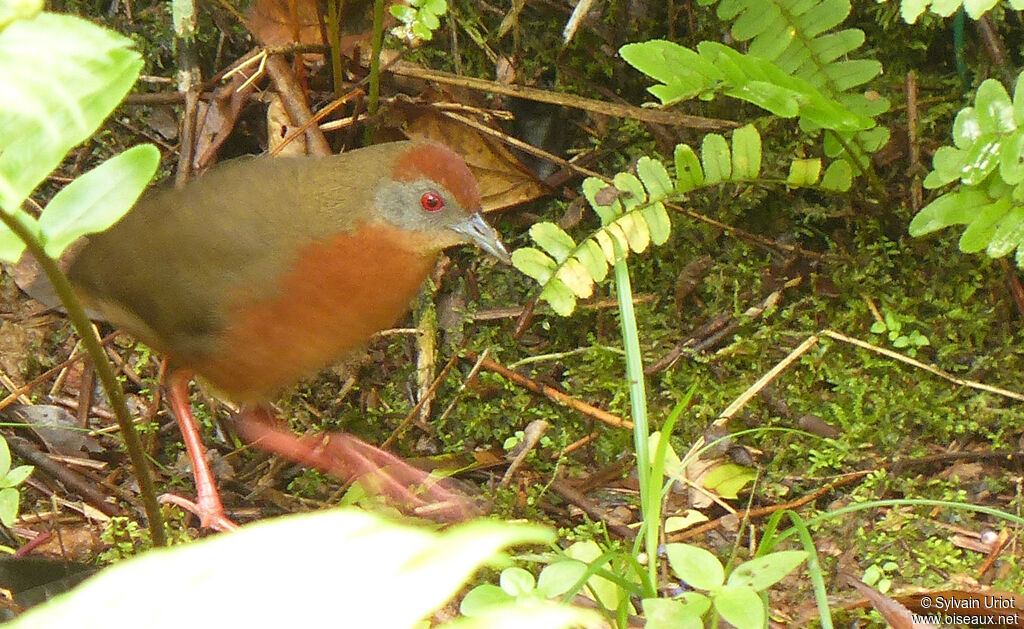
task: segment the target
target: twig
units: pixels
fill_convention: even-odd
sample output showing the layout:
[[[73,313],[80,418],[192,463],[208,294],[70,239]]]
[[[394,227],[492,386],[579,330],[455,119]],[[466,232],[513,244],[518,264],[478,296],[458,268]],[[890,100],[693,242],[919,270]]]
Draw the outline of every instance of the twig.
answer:
[[[904,355],[834,331],[825,329],[820,334],[888,357],[918,368],[951,382],[962,386],[992,393],[1019,401],[1024,401],[1024,394],[1009,390],[959,378],[943,370]]]
[[[490,359],[483,358],[481,362],[481,367],[502,376],[508,380],[533,392],[544,396],[552,401],[575,410],[598,421],[617,428],[632,430],[633,423],[616,415],[593,406],[563,393],[554,388],[523,376]],[[477,354],[467,351],[465,357],[470,360],[477,360]]]
[[[313,115],[303,95],[303,91],[288,65],[280,55],[272,55],[267,59],[266,68],[272,81],[293,124],[298,125],[306,125]],[[304,128],[312,154],[322,156],[330,155],[332,151],[327,141],[319,127],[315,125],[310,125]]]
[[[736,128],[743,125],[736,122],[688,115],[669,110],[653,109],[618,104],[566,94],[517,85],[506,84],[477,78],[461,76],[425,68],[406,62],[393,63],[389,69],[393,74],[419,79],[430,82],[458,86],[473,90],[510,96],[567,107],[575,108],[595,113],[616,117],[704,130],[715,130]]]

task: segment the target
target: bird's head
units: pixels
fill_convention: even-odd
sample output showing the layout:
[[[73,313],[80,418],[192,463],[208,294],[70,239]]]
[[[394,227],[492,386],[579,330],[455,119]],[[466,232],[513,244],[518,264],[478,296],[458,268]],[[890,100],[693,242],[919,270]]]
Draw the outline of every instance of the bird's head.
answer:
[[[427,141],[416,141],[408,144],[393,160],[391,176],[377,189],[374,200],[377,209],[384,220],[396,227],[422,236],[437,250],[460,244],[473,243],[505,263],[510,262],[510,257],[498,234],[484,219],[481,213],[481,197],[476,181],[462,157],[441,144]]]

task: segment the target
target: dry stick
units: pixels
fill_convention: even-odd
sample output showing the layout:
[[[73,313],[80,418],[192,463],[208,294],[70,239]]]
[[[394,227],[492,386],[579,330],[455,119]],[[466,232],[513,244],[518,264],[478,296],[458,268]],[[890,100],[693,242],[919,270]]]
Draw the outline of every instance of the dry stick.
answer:
[[[524,439],[517,449],[518,451],[513,458],[498,486],[504,488],[509,485],[514,475],[522,465],[529,453],[535,449],[541,438],[551,424],[544,420],[535,420],[530,422],[524,430]]]
[[[820,331],[821,335],[871,351],[924,370],[934,375],[959,385],[978,390],[989,392],[1019,401],[1024,401],[1024,394],[977,382],[959,378],[943,370],[898,353],[828,329]]]
[[[528,389],[533,392],[544,396],[550,400],[578,411],[591,418],[616,428],[633,430],[633,423],[607,411],[602,410],[559,391],[554,388],[523,376],[490,359],[483,358],[480,363],[483,368],[498,374],[518,385]],[[469,360],[477,360],[477,355],[473,352],[467,351],[464,356]]]
[[[600,433],[595,431],[584,437],[568,445],[560,452],[556,458],[563,458],[575,451],[587,445],[597,439]]]
[[[826,254],[808,250],[798,246],[785,244],[738,228],[716,220],[696,212],[671,203],[666,203],[666,206],[685,215],[686,216],[713,226],[739,238],[760,244],[771,249],[787,251],[816,259],[826,259]]]
[[[467,77],[420,67],[406,62],[393,63],[389,69],[393,74],[438,83],[456,86],[478,91],[499,94],[583,110],[613,117],[635,119],[646,122],[706,130],[715,130],[737,128],[742,125],[736,122],[688,115],[669,110],[653,109],[618,104],[523,86],[506,84],[477,78]]]
[[[61,363],[49,369],[22,386],[9,389],[10,394],[0,401],[0,411],[17,402],[30,391],[47,379],[67,368],[71,365],[84,359],[88,355],[83,351],[76,351],[67,359]],[[117,336],[117,331],[101,339],[100,344],[104,345]],[[31,404],[31,399],[25,398],[28,401],[23,403]]]
[[[97,483],[70,469],[56,463],[45,454],[32,445],[28,440],[13,435],[7,437],[7,441],[11,448],[18,456],[39,468],[65,485],[68,489],[77,494],[98,510],[109,516],[116,516],[120,510],[118,506],[108,501],[108,497],[95,489]]]
[[[288,114],[293,124],[304,125],[314,116],[302,95],[302,89],[288,65],[280,55],[272,55],[267,59],[266,68]],[[305,129],[312,155],[326,156],[332,153],[329,145],[321,130],[315,125],[311,125]]]
[[[486,348],[480,355],[464,379],[459,388],[453,396],[449,404],[437,419],[438,424],[443,423],[454,409],[457,403],[467,388],[470,382],[472,382],[480,370],[482,361],[489,354],[490,348]]]
[[[692,538],[720,527],[728,520],[734,518],[744,519],[759,518],[779,511],[796,509],[815,500],[837,488],[851,483],[871,474],[876,470],[865,470],[851,473],[800,498],[789,502],[771,506],[739,510],[734,514],[726,515],[711,521],[675,534],[670,534],[667,539],[672,542],[677,542]]]
[[[608,529],[627,539],[635,538],[636,533],[620,520],[607,513],[584,495],[572,487],[566,482],[558,477],[551,481],[551,489],[580,508],[592,518],[605,522]]]
[[[483,134],[493,137],[510,146],[551,163],[589,177],[593,177],[601,179],[607,183],[611,183],[611,179],[601,174],[577,165],[570,161],[543,150],[478,122],[470,118],[457,113],[446,111],[440,111],[441,115],[467,126]]]
[[[433,396],[443,380],[459,358],[458,351],[453,355],[438,374],[431,385],[421,397],[403,420],[394,430],[390,436],[385,440],[381,446],[382,449],[386,449],[401,435],[408,426],[418,415],[425,402]]]

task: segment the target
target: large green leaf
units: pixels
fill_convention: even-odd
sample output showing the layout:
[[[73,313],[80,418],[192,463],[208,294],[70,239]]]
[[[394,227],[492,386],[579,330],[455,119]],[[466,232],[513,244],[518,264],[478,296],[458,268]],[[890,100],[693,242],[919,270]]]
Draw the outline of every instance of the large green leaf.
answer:
[[[78,177],[54,196],[39,219],[47,254],[57,259],[67,247],[80,237],[105,230],[119,220],[129,211],[154,175],[160,160],[160,154],[157,148],[149,143],[132,148],[106,161],[94,169]]]
[[[330,626],[405,628],[414,626],[453,596],[477,567],[507,545],[551,543],[555,533],[543,527],[481,520],[455,527],[444,533],[397,524],[377,516],[354,510],[333,510],[269,520],[192,544],[153,551],[107,569],[74,590],[24,614],[8,626],[14,629],[50,627],[177,629],[189,623],[189,613],[198,615],[202,626],[271,629]]]
[[[131,88],[142,66],[142,60],[128,39],[76,17],[49,13],[41,13],[31,19],[16,20],[0,32],[0,130],[0,208],[13,213],[32,191],[60,162],[69,150],[90,136]]]

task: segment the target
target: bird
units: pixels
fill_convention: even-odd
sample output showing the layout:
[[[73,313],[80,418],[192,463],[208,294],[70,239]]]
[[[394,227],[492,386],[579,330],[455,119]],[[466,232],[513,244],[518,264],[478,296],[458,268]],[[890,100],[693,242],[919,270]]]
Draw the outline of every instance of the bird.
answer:
[[[196,487],[195,502],[174,495],[167,499],[197,514],[203,527],[229,531],[237,526],[227,517],[208,466],[188,396],[193,375],[241,406],[237,426],[245,440],[260,440],[273,451],[354,475],[385,467],[393,471],[386,482],[398,486],[421,476],[398,458],[346,434],[318,440],[301,439],[273,426],[269,402],[286,388],[362,348],[374,334],[395,324],[403,316],[443,249],[470,242],[505,263],[511,259],[497,232],[482,218],[480,188],[462,156],[438,142],[418,140],[383,143],[324,157],[237,158],[223,163],[182,187],[151,188],[118,223],[78,244],[62,263],[75,291],[93,318],[111,322],[167,357],[167,394],[192,464]],[[45,303],[54,301],[37,285],[34,295]]]

